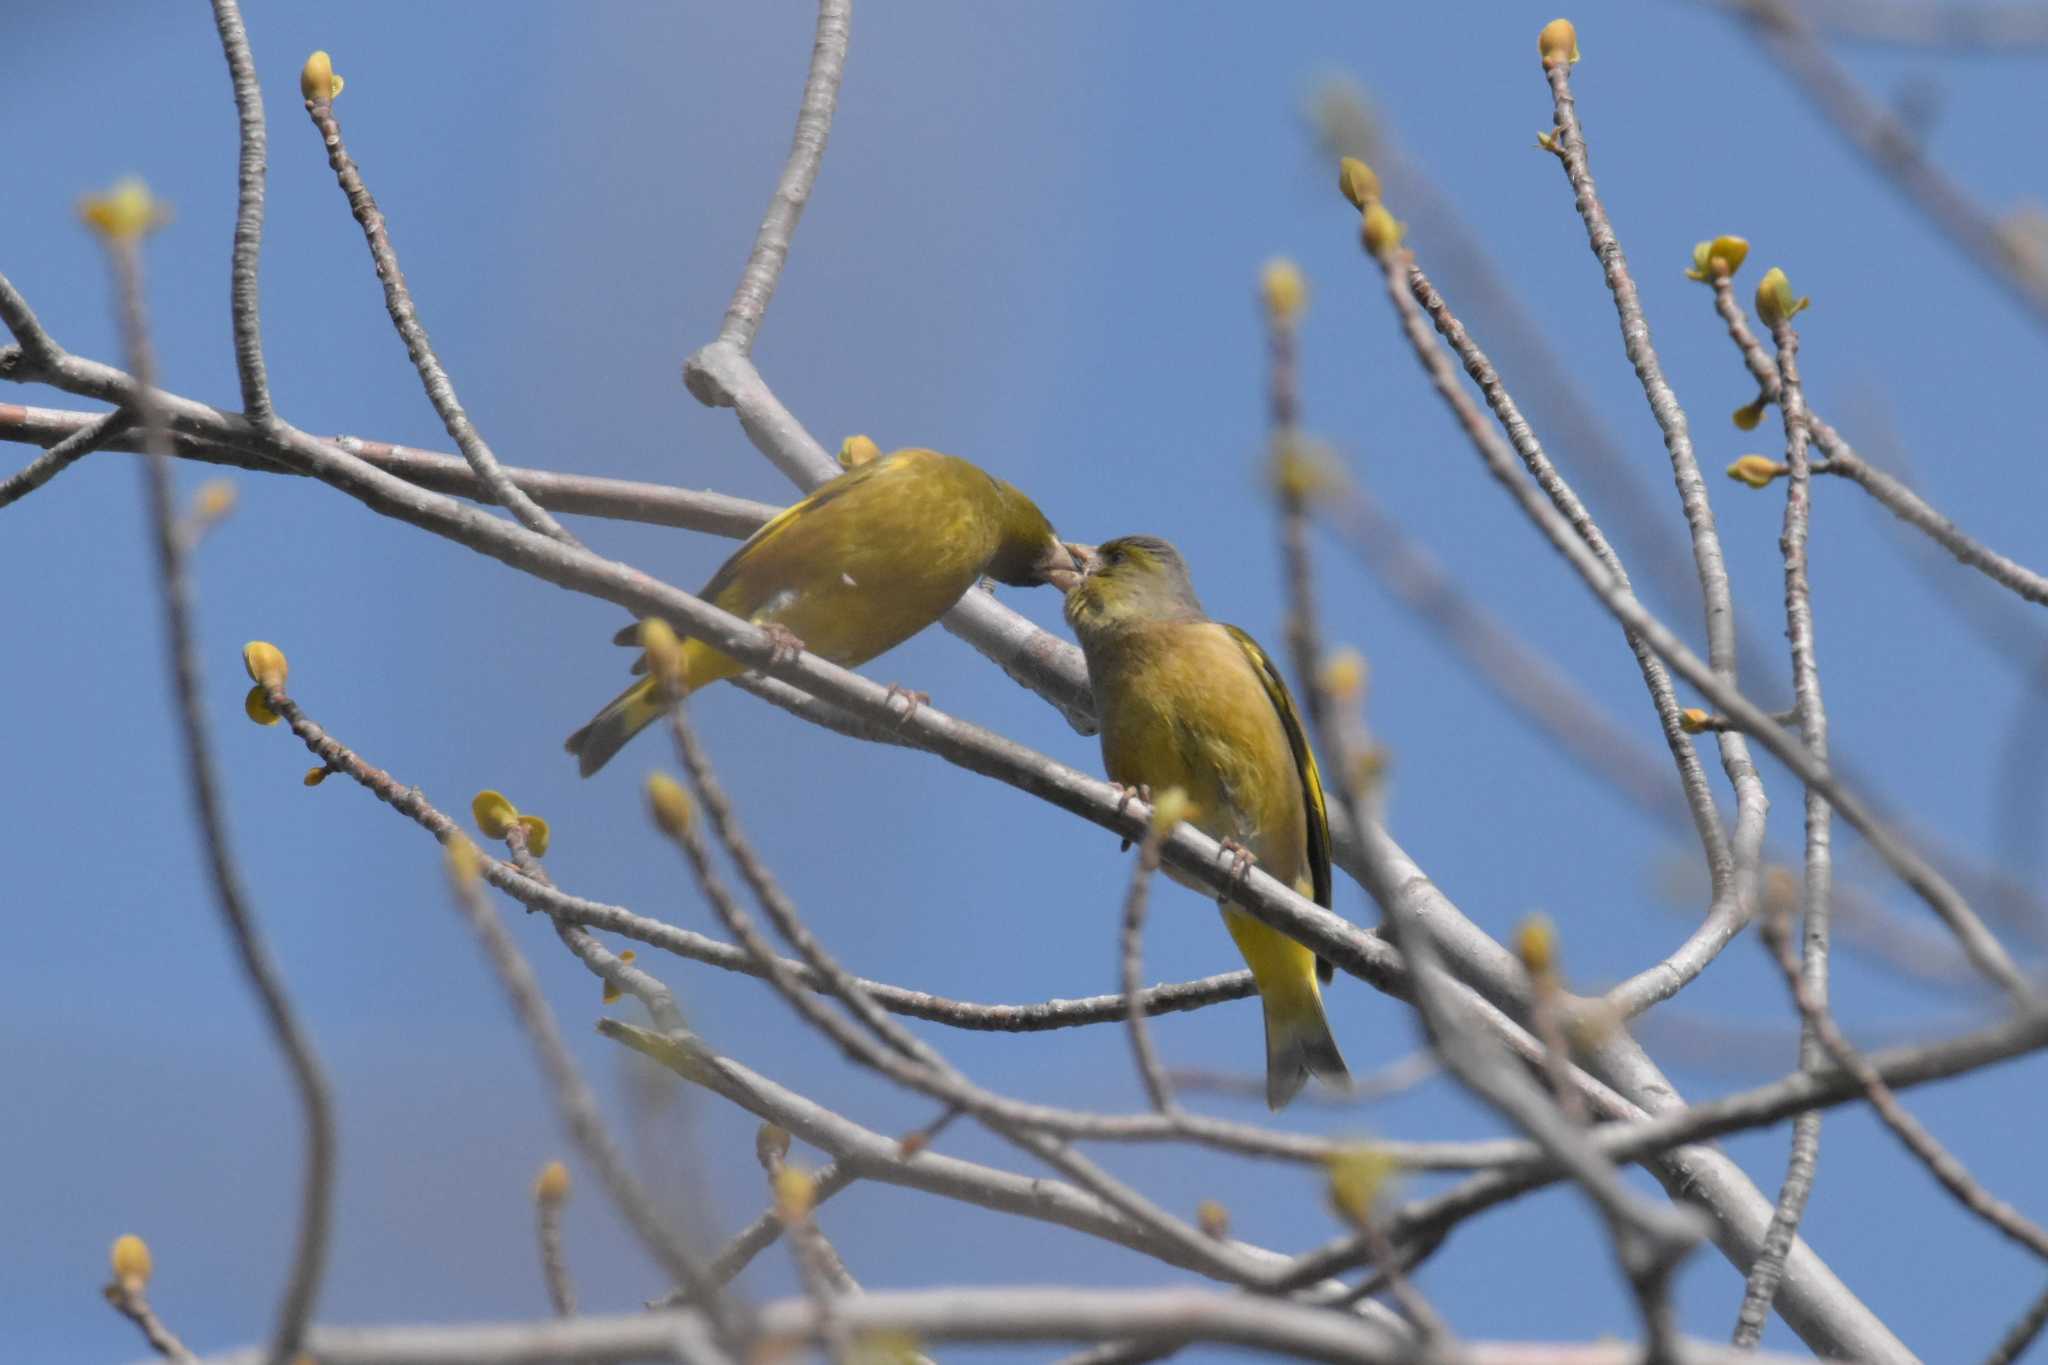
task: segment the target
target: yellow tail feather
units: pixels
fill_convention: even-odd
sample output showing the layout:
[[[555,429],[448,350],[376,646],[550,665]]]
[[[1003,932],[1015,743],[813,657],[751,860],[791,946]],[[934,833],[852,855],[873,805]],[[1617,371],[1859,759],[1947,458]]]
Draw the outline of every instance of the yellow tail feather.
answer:
[[[1299,1092],[1311,1074],[1340,1089],[1349,1085],[1349,1072],[1327,1023],[1322,1003],[1315,954],[1287,936],[1240,911],[1226,908],[1224,916],[1228,929],[1254,975],[1261,993],[1267,1048],[1267,1096],[1269,1108],[1278,1111]]]
[[[581,776],[589,777],[605,765],[629,740],[666,714],[667,704],[653,678],[642,678],[615,698],[588,723],[569,737],[564,749],[577,756]],[[693,638],[683,643],[684,693],[743,671],[742,665]]]

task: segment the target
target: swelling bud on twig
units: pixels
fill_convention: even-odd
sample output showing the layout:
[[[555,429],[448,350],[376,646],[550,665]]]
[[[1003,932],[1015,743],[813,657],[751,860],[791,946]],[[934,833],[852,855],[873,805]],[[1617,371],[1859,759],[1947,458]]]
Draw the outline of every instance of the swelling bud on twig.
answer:
[[[786,1226],[803,1222],[807,1219],[816,1202],[816,1183],[810,1173],[795,1165],[782,1164],[772,1174],[772,1184],[777,1216]]]
[[[1362,212],[1371,203],[1380,199],[1381,187],[1377,174],[1365,162],[1353,157],[1343,157],[1340,161],[1338,182],[1340,190],[1348,201]]]
[[[486,789],[478,792],[471,802],[472,815],[480,831],[495,841],[504,839],[520,818],[519,812],[507,798],[495,790]]]
[[[1728,466],[1726,470],[1728,477],[1756,489],[1764,488],[1777,478],[1789,472],[1787,465],[1759,454],[1749,454],[1739,458]]]
[[[1732,415],[1732,420],[1735,426],[1744,431],[1755,430],[1760,423],[1768,403],[1766,397],[1760,396],[1755,401],[1734,411]]]
[[[330,102],[342,92],[345,84],[343,78],[334,72],[329,54],[323,49],[311,54],[302,68],[300,83],[302,96],[307,102],[318,103]]]
[[[1346,647],[1333,652],[1324,663],[1320,675],[1319,682],[1325,693],[1336,701],[1348,703],[1354,701],[1364,693],[1370,667],[1363,655],[1355,649]]]
[[[1545,25],[1539,34],[1539,53],[1546,68],[1562,63],[1568,65],[1576,64],[1580,59],[1575,27],[1568,19],[1558,18]]]
[[[1746,259],[1749,249],[1746,239],[1737,236],[1723,235],[1710,240],[1697,243],[1693,252],[1693,264],[1685,273],[1688,279],[1710,283],[1719,276],[1733,277]]]
[[[756,1132],[755,1151],[757,1160],[764,1170],[772,1171],[784,1161],[791,1147],[791,1136],[787,1129],[772,1123],[762,1123]]]
[[[1298,266],[1287,258],[1274,258],[1262,268],[1260,279],[1260,295],[1270,323],[1278,327],[1296,323],[1305,311],[1307,296],[1306,282]]]
[[[570,1174],[565,1164],[560,1159],[549,1162],[542,1167],[535,1181],[534,1194],[536,1201],[544,1205],[557,1206],[565,1203],[570,1191]]]
[[[237,501],[237,488],[231,480],[215,479],[203,484],[195,493],[191,515],[195,522],[203,526],[219,521],[231,512]]]
[[[1170,835],[1174,828],[1196,814],[1196,807],[1183,788],[1177,786],[1169,788],[1158,796],[1153,804],[1151,823],[1153,831],[1162,838]]]
[[[1220,1240],[1228,1236],[1230,1225],[1230,1218],[1227,1208],[1215,1199],[1203,1199],[1197,1206],[1197,1224],[1205,1235]]]
[[[320,785],[336,770],[330,767],[322,765],[309,768],[303,776],[303,785],[310,788]]]
[[[674,696],[687,691],[685,680],[685,656],[681,641],[666,621],[651,617],[641,621],[639,633],[640,644],[647,657],[650,674]]]
[[[1704,709],[1694,707],[1681,710],[1678,717],[1681,730],[1688,734],[1701,734],[1713,729],[1712,716]]]
[[[600,999],[604,1005],[611,1005],[623,998],[624,990],[615,980],[608,978],[604,981]],[[633,949],[624,949],[617,956],[620,964],[629,964],[636,960],[637,954]]]
[[[1755,303],[1758,315],[1765,324],[1774,329],[1811,305],[1810,298],[1795,295],[1782,268],[1772,267],[1758,284]]]
[[[672,838],[681,838],[693,828],[695,814],[693,801],[679,783],[666,774],[657,772],[647,778],[647,792],[651,813],[658,827]]]
[[[1405,226],[1394,218],[1381,201],[1373,200],[1363,210],[1361,225],[1361,239],[1366,250],[1377,258],[1400,246],[1405,232]]]
[[[242,654],[245,667],[252,681],[265,688],[284,689],[288,674],[288,660],[274,644],[263,641],[251,641],[245,645]]]
[[[245,695],[244,704],[245,713],[250,720],[262,726],[272,726],[278,724],[281,718],[271,707],[268,700],[268,690],[260,683],[251,687]]]
[[[145,1241],[136,1234],[123,1234],[113,1242],[110,1253],[112,1274],[117,1284],[128,1293],[139,1294],[147,1285],[153,1273],[153,1258]]]
[[[1518,927],[1515,936],[1516,953],[1526,972],[1533,978],[1549,978],[1555,975],[1557,968],[1557,937],[1556,926],[1549,916],[1540,913],[1527,916]]]
[[[1365,1144],[1353,1144],[1337,1151],[1328,1160],[1328,1193],[1333,1209],[1355,1228],[1364,1228],[1370,1221],[1372,1210],[1380,1195],[1386,1188],[1395,1170],[1394,1161],[1379,1149]]]
[[[521,814],[516,822],[524,834],[527,851],[535,857],[544,857],[548,851],[551,833],[548,823],[543,817],[531,814]]]
[[[881,456],[881,451],[877,443],[866,435],[858,434],[845,437],[838,454],[839,463],[845,468],[850,469],[870,463]]]
[[[171,218],[168,205],[155,198],[141,179],[130,177],[120,181],[107,193],[81,197],[78,206],[79,216],[86,225],[106,240],[133,242],[162,226]]]

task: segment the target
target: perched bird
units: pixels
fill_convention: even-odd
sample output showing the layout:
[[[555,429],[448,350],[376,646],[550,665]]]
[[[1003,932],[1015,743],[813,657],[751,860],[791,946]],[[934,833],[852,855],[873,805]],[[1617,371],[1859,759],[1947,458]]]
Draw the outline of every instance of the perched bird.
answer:
[[[722,565],[698,594],[705,602],[782,633],[788,642],[844,666],[861,665],[932,624],[985,574],[1013,587],[1044,584],[1053,570],[1072,571],[1075,562],[1039,509],[1021,491],[960,458],[913,447],[878,457],[828,481],[766,523]],[[650,677],[631,686],[565,743],[587,778],[666,709],[659,685]],[[743,671],[746,667],[697,638],[684,641],[684,686],[688,692]],[[638,625],[620,631],[619,644],[638,643]]]
[[[1084,571],[1054,576],[1068,591],[1064,611],[1086,655],[1098,717],[1104,763],[1111,780],[1126,787],[1180,788],[1195,806],[1189,823],[1256,859],[1265,871],[1327,908],[1331,903],[1330,841],[1322,786],[1300,717],[1276,666],[1248,633],[1207,619],[1184,562],[1172,545],[1152,536],[1126,536],[1090,550],[1076,546]],[[1350,1078],[1324,1014],[1319,985],[1330,973],[1308,948],[1225,902],[1226,926],[1254,976],[1263,1002],[1267,1050],[1267,1100],[1273,1110],[1287,1104],[1311,1074],[1341,1086]]]

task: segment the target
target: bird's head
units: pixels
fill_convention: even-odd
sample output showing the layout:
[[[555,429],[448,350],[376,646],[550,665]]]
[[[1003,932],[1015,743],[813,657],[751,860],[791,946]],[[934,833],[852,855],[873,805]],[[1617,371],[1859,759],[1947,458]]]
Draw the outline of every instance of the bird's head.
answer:
[[[999,492],[1001,525],[997,551],[987,569],[989,575],[1005,585],[1027,587],[1051,583],[1064,587],[1063,579],[1077,574],[1079,566],[1064,543],[1060,541],[1049,521],[1032,500],[1015,487],[1000,479],[994,481]]]
[[[1132,534],[1094,546],[1069,545],[1083,572],[1068,588],[1065,611],[1068,620],[1082,636],[1132,625],[1163,621],[1206,619],[1184,560],[1171,543],[1156,537]]]

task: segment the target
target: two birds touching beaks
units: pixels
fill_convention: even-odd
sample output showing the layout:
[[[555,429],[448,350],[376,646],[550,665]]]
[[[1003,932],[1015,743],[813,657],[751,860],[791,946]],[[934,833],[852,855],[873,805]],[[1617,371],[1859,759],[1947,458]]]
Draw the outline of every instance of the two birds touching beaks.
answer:
[[[912,447],[848,469],[763,525],[715,573],[698,596],[730,614],[785,632],[812,653],[848,668],[865,663],[932,624],[984,575],[1011,586],[1055,585],[1066,594],[1066,614],[1087,659],[1108,778],[1127,788],[1180,789],[1191,803],[1190,824],[1247,852],[1265,871],[1327,908],[1331,903],[1330,841],[1323,790],[1300,716],[1275,664],[1246,632],[1207,618],[1180,553],[1163,539],[1133,534],[1092,547],[1062,543],[1039,508],[1018,489],[958,457]],[[1306,947],[1226,902],[1221,913],[1261,992],[1266,1032],[1268,1103],[1277,1110],[1313,1075],[1341,1088],[1349,1076],[1325,1017],[1319,988],[1330,972]],[[631,686],[566,742],[587,777],[668,708],[662,686],[650,676]],[[744,671],[745,666],[693,637],[683,643],[682,687],[686,692]],[[637,625],[620,633],[622,644],[637,640]]]

